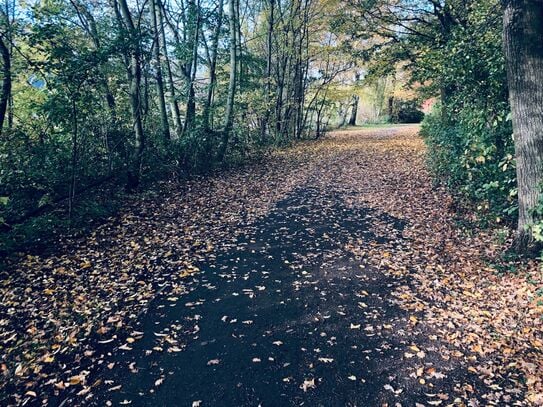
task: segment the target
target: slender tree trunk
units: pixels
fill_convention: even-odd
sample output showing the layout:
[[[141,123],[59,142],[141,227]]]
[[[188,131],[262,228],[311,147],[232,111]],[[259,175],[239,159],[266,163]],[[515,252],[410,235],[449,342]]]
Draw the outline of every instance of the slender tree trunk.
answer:
[[[182,129],[181,119],[181,115],[178,102],[176,98],[176,93],[172,70],[171,67],[171,63],[168,52],[165,30],[163,13],[165,13],[164,6],[160,0],[154,0],[159,2],[158,15],[160,31],[160,41],[165,64],[166,72],[168,80],[168,94],[172,117],[177,137],[180,137]]]
[[[87,27],[87,31],[90,37],[96,51],[102,51],[100,39],[96,22],[92,13],[90,13],[85,4],[78,0],[72,0],[72,4],[77,11],[84,26]],[[116,120],[116,104],[115,99],[109,87],[106,74],[104,70],[100,68],[99,82],[103,89],[106,104],[114,120]]]
[[[68,214],[70,221],[72,218],[73,209],[75,198],[76,192],[76,176],[77,172],[78,150],[78,120],[76,100],[76,94],[72,94],[71,97],[72,123],[72,146],[71,169],[71,175],[69,191],[68,207]]]
[[[396,81],[396,75],[395,72],[392,76],[391,85],[391,92],[389,97],[388,98],[388,112],[389,122],[393,122],[394,108],[395,95]]]
[[[229,20],[230,42],[230,74],[229,83],[224,126],[223,130],[221,146],[219,147],[218,160],[222,161],[225,155],[231,131],[232,131],[234,119],[234,107],[237,79],[237,73],[238,67],[237,62],[237,33],[236,12],[237,8],[236,4],[236,0],[229,0]]]
[[[207,132],[212,129],[211,120],[211,109],[213,102],[213,98],[216,85],[216,70],[218,54],[218,48],[223,17],[224,9],[223,4],[223,0],[219,0],[218,7],[218,18],[217,25],[213,34],[211,51],[210,55],[209,78],[206,101],[203,110],[203,120],[204,128]]]
[[[3,78],[2,83],[2,88],[0,96],[0,136],[2,135],[7,109],[11,96],[12,79],[11,78],[11,56],[8,48],[8,44],[5,43],[5,38],[0,38],[0,53],[2,60],[2,74]]]
[[[129,91],[130,105],[135,135],[134,142],[134,147],[127,174],[127,183],[126,187],[128,191],[133,191],[139,186],[141,167],[145,143],[141,106],[141,81],[142,77],[141,64],[141,58],[139,38],[130,13],[126,0],[118,0],[121,15],[129,35],[131,41],[128,60],[127,75],[129,83]]]
[[[299,108],[297,113],[296,126],[296,134],[297,138],[302,138],[304,131],[304,122],[306,114],[305,111],[307,78],[309,43],[309,30],[310,10],[308,1],[306,0],[304,8],[303,29],[303,34],[300,39],[299,50],[300,75],[298,84],[300,93],[299,104]]]
[[[165,140],[168,141],[171,139],[169,124],[167,114],[165,98],[164,85],[162,71],[162,65],[160,49],[160,31],[163,27],[159,28],[157,15],[159,12],[159,5],[157,4],[158,0],[152,0],[151,9],[151,14],[154,33],[154,53],[156,77],[157,92],[161,123],[162,133]]]
[[[264,115],[261,121],[261,138],[265,139],[268,129],[268,124],[270,116],[271,106],[270,107],[271,91],[272,61],[274,25],[275,0],[269,0],[269,10],[267,34],[266,49],[266,65],[265,88],[265,99],[266,103]]]
[[[242,55],[243,55],[242,42],[242,36],[240,14],[240,0],[235,0],[235,12],[236,18],[235,22],[236,26],[236,39],[237,61],[238,72],[237,79],[237,84],[239,88],[239,92],[241,93],[243,84],[244,76],[244,65]]]
[[[543,0],[505,0],[504,5],[504,44],[515,145],[519,209],[517,247],[520,251],[528,251],[532,239],[528,227],[541,219],[535,216],[532,210],[538,203],[541,195],[541,188],[543,180]]]
[[[198,62],[198,49],[199,43],[200,21],[200,2],[195,3],[193,0],[189,3],[190,13],[190,18],[194,20],[194,26],[192,38],[192,53],[188,75],[189,80],[188,87],[188,95],[186,107],[186,113],[183,134],[185,134],[191,130],[196,118],[196,112],[195,89],[194,85],[196,77]]]
[[[294,137],[298,139],[302,137],[302,133],[301,124],[304,113],[305,90],[304,85],[304,49],[305,37],[310,34],[308,32],[309,16],[309,9],[307,1],[304,1],[302,9],[298,11],[300,15],[299,22],[299,27],[295,32],[297,33],[296,46],[295,45],[296,52],[295,67],[294,86],[295,104],[294,121],[292,127]]]
[[[276,127],[275,131],[277,136],[282,135],[283,121],[285,120],[286,114],[284,114],[285,84],[286,82],[287,68],[289,64],[289,58],[284,52],[281,56],[282,60],[279,66],[276,84],[276,98],[275,115]]]

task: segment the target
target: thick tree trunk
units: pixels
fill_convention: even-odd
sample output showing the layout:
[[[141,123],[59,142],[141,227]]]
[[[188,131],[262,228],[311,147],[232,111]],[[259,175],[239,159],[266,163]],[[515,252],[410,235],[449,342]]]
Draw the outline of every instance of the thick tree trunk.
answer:
[[[388,111],[389,121],[391,122],[393,121],[394,109],[394,97],[393,95],[388,97]]]
[[[0,136],[2,133],[3,127],[6,116],[7,109],[11,94],[12,79],[11,78],[11,56],[9,50],[4,38],[0,38],[0,53],[2,61],[2,74],[3,78],[2,83],[2,88],[0,96]]]
[[[359,102],[359,96],[354,94],[351,106],[351,113],[349,121],[348,125],[352,126],[356,126],[358,110]]]
[[[528,227],[538,220],[532,210],[538,203],[540,197],[543,178],[543,0],[506,0],[504,12],[504,42],[515,145],[517,174],[519,210],[517,248],[521,251],[528,251],[532,239]]]
[[[156,76],[156,83],[158,100],[163,138],[168,142],[171,138],[169,124],[167,114],[165,98],[164,85],[162,70],[162,65],[160,47],[160,30],[164,29],[161,25],[159,28],[158,20],[159,6],[157,3],[158,0],[153,0],[151,6],[151,13],[154,32],[154,53]]]

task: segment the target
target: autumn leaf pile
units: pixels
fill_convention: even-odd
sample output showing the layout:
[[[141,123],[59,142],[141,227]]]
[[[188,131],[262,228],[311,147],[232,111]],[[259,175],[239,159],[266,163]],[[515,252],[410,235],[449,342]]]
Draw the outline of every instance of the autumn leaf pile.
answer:
[[[132,198],[118,216],[98,227],[85,238],[62,240],[52,255],[40,256],[25,254],[11,264],[0,282],[0,398],[2,404],[47,403],[48,398],[68,392],[84,395],[92,391],[91,371],[105,362],[104,355],[137,340],[142,334],[134,331],[134,323],[156,297],[175,298],[184,294],[184,278],[199,271],[199,263],[213,260],[217,253],[234,245],[237,237],[248,233],[253,223],[318,169],[321,185],[328,185],[331,176],[348,185],[350,204],[373,208],[405,221],[407,225],[398,239],[403,243],[367,246],[353,240],[347,248],[384,272],[410,281],[394,292],[397,303],[411,314],[413,324],[426,325],[443,340],[442,358],[457,358],[468,372],[478,375],[493,392],[486,397],[491,405],[493,398],[507,400],[502,384],[507,383],[526,395],[527,403],[543,406],[543,310],[536,297],[543,287],[540,267],[534,262],[517,265],[519,272],[500,274],[494,265],[503,249],[492,231],[459,229],[455,221],[456,215],[449,208],[452,201],[443,189],[433,187],[424,164],[426,151],[414,125],[390,129],[337,132],[318,142],[307,142],[273,153],[265,162],[230,171],[217,176],[195,179],[181,185],[167,184],[145,195]],[[385,225],[375,225],[376,233],[388,236],[396,232]]]

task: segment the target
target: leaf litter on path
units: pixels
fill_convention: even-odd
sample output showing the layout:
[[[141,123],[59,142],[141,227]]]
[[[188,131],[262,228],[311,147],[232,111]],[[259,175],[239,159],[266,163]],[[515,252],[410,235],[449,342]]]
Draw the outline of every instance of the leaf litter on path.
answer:
[[[433,187],[424,165],[424,147],[413,126],[398,130],[338,132],[318,142],[308,142],[274,153],[267,162],[206,178],[199,178],[182,185],[166,184],[146,196],[131,198],[121,213],[83,238],[62,239],[51,255],[22,254],[4,273],[0,287],[0,343],[3,403],[17,405],[39,400],[44,406],[74,389],[82,398],[90,397],[97,383],[86,383],[89,372],[108,361],[108,352],[129,351],[139,338],[153,332],[132,333],[140,315],[156,297],[163,297],[174,305],[187,291],[187,282],[200,272],[199,264],[214,260],[218,253],[236,246],[238,238],[248,234],[256,220],[272,211],[275,204],[305,182],[316,170],[321,176],[311,180],[313,187],[330,189],[332,180],[342,180],[337,188],[346,192],[348,205],[369,207],[407,222],[401,233],[388,223],[372,219],[373,232],[388,238],[388,242],[369,245],[356,239],[347,243],[344,248],[388,277],[409,281],[393,290],[394,302],[410,314],[406,322],[413,329],[428,329],[443,360],[454,360],[470,374],[476,375],[485,386],[482,398],[489,404],[543,405],[543,332],[542,307],[536,297],[543,287],[540,267],[534,262],[524,263],[520,273],[501,275],[484,260],[498,257],[504,246],[497,243],[492,231],[476,230],[469,234],[457,227],[450,197],[443,189]],[[478,391],[466,385],[458,396],[429,392],[428,405],[459,401],[474,405],[476,398],[463,397]],[[412,373],[423,387],[433,380],[444,380],[448,377],[431,366],[414,367]],[[357,322],[346,326],[363,335],[381,335],[382,330],[395,331],[391,324],[365,326]],[[425,363],[428,343],[405,347],[413,363]],[[355,304],[363,316],[369,293],[364,292]],[[246,296],[257,297],[269,290],[258,284]],[[315,379],[304,379],[301,387],[306,393],[313,389]],[[275,347],[284,348],[283,341],[274,340]],[[397,385],[387,384],[386,389],[400,390]],[[356,381],[356,375],[347,373],[348,378]],[[324,366],[332,358],[321,358]],[[182,350],[175,343],[170,349]]]

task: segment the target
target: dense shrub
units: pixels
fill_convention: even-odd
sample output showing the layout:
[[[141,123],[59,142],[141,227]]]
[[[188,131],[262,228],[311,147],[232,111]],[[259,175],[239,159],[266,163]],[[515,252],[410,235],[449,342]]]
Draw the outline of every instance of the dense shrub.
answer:
[[[503,57],[501,17],[493,0],[482,2],[478,8],[467,10],[465,17],[466,24],[455,26],[443,46],[425,54],[426,65],[416,73],[419,82],[428,81],[430,90],[441,95],[442,105],[436,107],[434,112],[425,118],[422,128],[422,133],[428,146],[428,160],[437,180],[448,186],[457,196],[479,212],[483,219],[494,220],[513,219],[516,211],[516,180],[513,143],[504,56]]]
[[[507,120],[490,126],[484,123],[485,113],[469,109],[459,114],[459,120],[454,123],[445,122],[440,112],[438,108],[431,114],[427,115],[423,123],[421,133],[429,149],[428,163],[437,181],[449,187],[456,196],[476,208],[483,218],[496,221],[513,220],[516,212],[516,188],[515,169],[511,136],[511,123]]]
[[[391,122],[396,123],[420,123],[424,118],[424,113],[420,110],[418,102],[415,100],[406,100],[400,99],[394,103],[393,114],[391,118]]]

